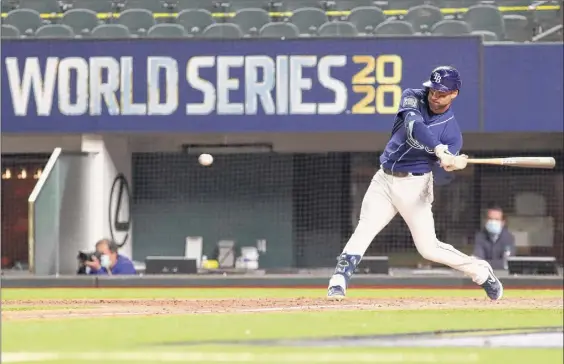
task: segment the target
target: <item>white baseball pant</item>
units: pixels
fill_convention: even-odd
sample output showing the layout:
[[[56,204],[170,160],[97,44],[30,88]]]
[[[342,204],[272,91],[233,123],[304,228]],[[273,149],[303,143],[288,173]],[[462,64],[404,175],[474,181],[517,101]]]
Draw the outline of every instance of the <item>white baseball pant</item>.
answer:
[[[363,256],[373,239],[392,219],[399,212],[408,226],[419,254],[425,259],[443,264],[462,272],[479,285],[483,284],[490,274],[488,268],[484,263],[457,250],[452,245],[441,242],[436,237],[433,214],[431,209],[433,201],[433,174],[429,173],[421,176],[396,177],[386,174],[381,168],[374,176],[368,189],[363,199],[358,225],[344,248],[343,253]]]

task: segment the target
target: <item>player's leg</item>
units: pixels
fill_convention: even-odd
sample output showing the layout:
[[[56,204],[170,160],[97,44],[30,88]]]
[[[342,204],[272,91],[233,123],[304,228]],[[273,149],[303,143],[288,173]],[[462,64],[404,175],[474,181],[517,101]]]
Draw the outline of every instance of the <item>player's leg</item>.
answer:
[[[357,227],[344,248],[342,253],[337,259],[337,264],[334,273],[329,282],[328,293],[328,297],[334,299],[340,299],[344,298],[349,281],[356,267],[374,238],[392,219],[398,213],[392,202],[390,194],[389,177],[380,170],[374,176],[365,194],[361,207],[360,215]]]
[[[433,183],[431,175],[416,177],[408,177],[393,185],[393,200],[411,232],[418,251],[425,259],[446,265],[461,272],[470,277],[477,284],[483,287],[490,298],[495,300],[500,299],[503,293],[503,288],[499,279],[495,276],[491,267],[487,262],[473,258],[455,249],[452,245],[441,242],[437,239],[436,235],[432,210],[433,194]]]

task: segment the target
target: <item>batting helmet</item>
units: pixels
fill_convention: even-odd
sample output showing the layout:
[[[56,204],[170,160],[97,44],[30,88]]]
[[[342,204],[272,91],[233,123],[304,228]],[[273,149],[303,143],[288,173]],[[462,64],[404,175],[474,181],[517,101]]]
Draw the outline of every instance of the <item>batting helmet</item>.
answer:
[[[446,66],[441,66],[434,69],[431,74],[429,80],[423,83],[423,87],[431,88],[438,91],[443,91],[443,92],[459,90],[461,86],[461,80],[459,72],[454,67]]]

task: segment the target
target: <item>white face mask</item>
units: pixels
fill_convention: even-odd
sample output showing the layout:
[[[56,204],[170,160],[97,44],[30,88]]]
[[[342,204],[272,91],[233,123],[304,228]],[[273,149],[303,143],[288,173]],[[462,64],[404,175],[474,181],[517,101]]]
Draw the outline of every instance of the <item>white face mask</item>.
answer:
[[[111,264],[111,263],[109,255],[102,255],[100,261],[102,267],[109,268]]]

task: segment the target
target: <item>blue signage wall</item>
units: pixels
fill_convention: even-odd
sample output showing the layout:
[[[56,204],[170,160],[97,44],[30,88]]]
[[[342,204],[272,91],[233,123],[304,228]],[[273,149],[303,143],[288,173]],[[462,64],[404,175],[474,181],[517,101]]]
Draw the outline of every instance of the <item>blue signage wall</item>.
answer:
[[[179,132],[322,131],[372,131],[389,132],[403,88],[420,86],[435,66],[446,64],[458,67],[463,77],[462,92],[455,105],[455,111],[463,131],[536,130],[562,130],[562,82],[562,45],[541,47],[521,45],[484,47],[478,37],[415,37],[417,38],[352,39],[204,41],[168,40],[6,40],[2,42],[2,132]],[[533,105],[543,106],[544,120],[536,125],[533,116]]]

